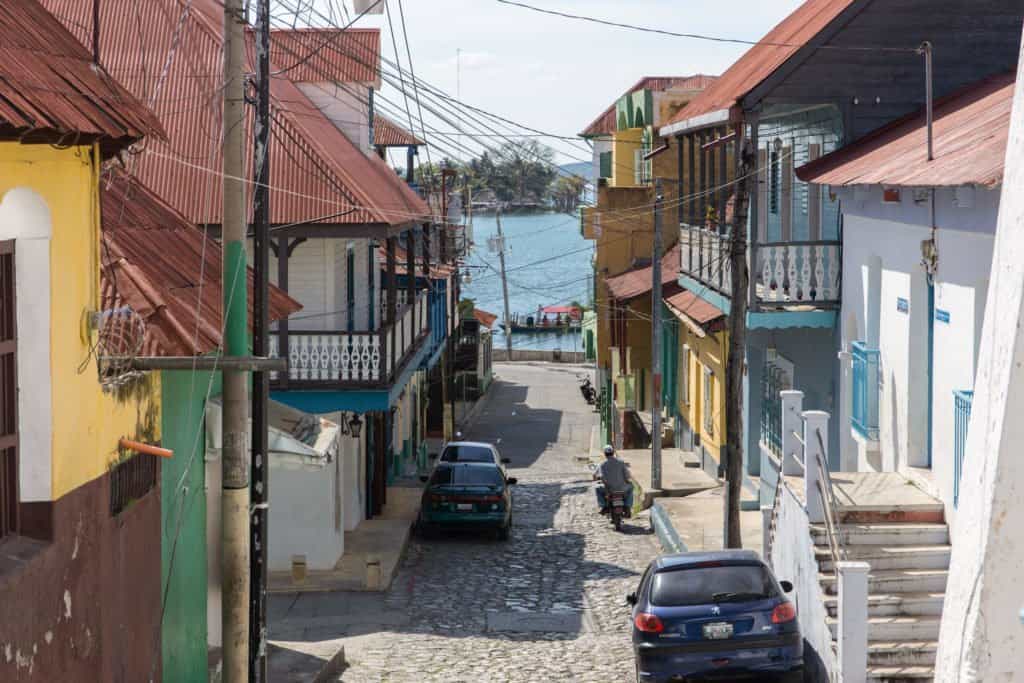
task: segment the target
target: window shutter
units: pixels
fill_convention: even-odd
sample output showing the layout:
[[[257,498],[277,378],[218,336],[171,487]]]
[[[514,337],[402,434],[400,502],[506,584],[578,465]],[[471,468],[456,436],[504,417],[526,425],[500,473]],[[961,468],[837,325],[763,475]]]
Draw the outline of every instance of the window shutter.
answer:
[[[0,538],[18,533],[19,488],[18,475],[19,438],[18,429],[16,284],[14,241],[0,242]]]

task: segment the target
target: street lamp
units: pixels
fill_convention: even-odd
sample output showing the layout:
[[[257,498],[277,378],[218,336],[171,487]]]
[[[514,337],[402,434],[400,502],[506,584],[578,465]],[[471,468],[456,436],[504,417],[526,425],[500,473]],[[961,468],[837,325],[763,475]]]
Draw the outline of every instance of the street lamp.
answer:
[[[351,418],[348,423],[349,431],[353,438],[359,438],[361,433],[362,422],[357,413],[353,413]]]

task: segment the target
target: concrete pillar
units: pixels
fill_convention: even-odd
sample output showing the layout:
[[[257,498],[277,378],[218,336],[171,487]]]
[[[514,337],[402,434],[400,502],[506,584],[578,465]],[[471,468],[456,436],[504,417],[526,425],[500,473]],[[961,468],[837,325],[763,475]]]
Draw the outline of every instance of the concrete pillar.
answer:
[[[820,476],[817,461],[819,455],[824,468],[828,468],[828,429],[829,413],[822,411],[804,411],[802,415],[803,421],[803,437],[805,445],[805,493],[806,509],[810,523],[822,523],[825,519],[823,506],[828,501],[823,501],[817,484]],[[821,485],[823,489],[827,487],[827,481],[822,481]],[[817,438],[820,431],[821,439]]]
[[[997,231],[978,362],[957,515],[952,532],[953,549],[938,648],[935,680],[952,683],[1016,681],[1022,676],[1021,653],[1024,649],[1024,627],[1017,617],[1024,603],[1024,537],[1020,531],[1024,525],[1024,460],[1020,453],[1024,437],[1024,304],[1024,96],[1024,58],[1020,62],[1010,128]]]
[[[838,655],[841,680],[845,683],[865,683],[867,676],[868,609],[868,576],[870,568],[869,564],[864,562],[838,562]]]
[[[780,391],[782,407],[781,421],[783,458],[782,467],[782,474],[789,476],[800,476],[803,472],[800,464],[803,448],[795,435],[800,435],[802,428],[801,414],[804,395],[802,391],[792,390]]]
[[[762,559],[771,566],[772,562],[770,549],[771,539],[771,525],[773,514],[773,507],[763,505],[761,507],[762,543]],[[782,485],[781,480],[778,485]]]

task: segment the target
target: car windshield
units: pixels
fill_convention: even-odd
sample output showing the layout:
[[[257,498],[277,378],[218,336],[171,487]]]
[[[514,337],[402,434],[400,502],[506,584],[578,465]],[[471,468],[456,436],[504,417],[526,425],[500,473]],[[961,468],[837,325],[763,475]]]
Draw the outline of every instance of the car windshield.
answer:
[[[769,572],[762,565],[720,565],[664,570],[655,574],[652,582],[650,600],[654,606],[688,606],[733,601],[765,599],[778,595],[778,589]]]
[[[501,487],[505,484],[501,472],[495,467],[440,467],[435,470],[430,482],[431,486],[459,485]]]
[[[440,460],[447,462],[494,462],[495,458],[491,449],[485,446],[469,445],[449,445],[444,450]]]

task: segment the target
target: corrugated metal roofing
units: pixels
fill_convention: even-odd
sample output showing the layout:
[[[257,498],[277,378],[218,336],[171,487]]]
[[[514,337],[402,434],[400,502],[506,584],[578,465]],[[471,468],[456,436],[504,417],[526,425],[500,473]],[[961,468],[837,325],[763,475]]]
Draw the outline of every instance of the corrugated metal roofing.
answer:
[[[295,82],[355,82],[378,83],[380,79],[380,29],[371,28],[325,29],[317,28],[299,29],[274,29],[271,34],[271,60],[284,75]]]
[[[621,96],[624,96],[639,90],[648,89],[654,91],[662,91],[674,88],[685,90],[689,89],[700,90],[708,88],[718,77],[700,74],[690,76],[674,77],[643,77]],[[582,137],[591,137],[610,134],[617,131],[616,110],[617,99],[583,131],[578,134]]]
[[[744,54],[711,85],[674,116],[668,125],[674,124],[717,111],[730,109],[743,97],[768,77],[796,52],[799,48],[812,39],[856,0],[808,0],[784,19]]]
[[[853,185],[936,186],[978,185],[991,187],[1002,182],[1016,76],[1010,73],[987,79],[937,103],[934,110],[933,139],[934,159],[928,162],[925,114],[923,110],[886,126],[858,141],[797,169],[797,176],[804,181],[836,186]]]
[[[146,135],[164,135],[157,117],[104,70],[95,66],[91,54],[60,22],[35,0],[17,0],[0,4],[0,125],[4,137],[21,136],[31,133],[65,141],[99,139],[106,154],[111,154]]]
[[[103,64],[131,91],[152,106],[168,133],[169,142],[148,141],[145,150],[133,160],[131,169],[144,183],[196,224],[221,223],[221,154],[222,6],[215,0],[150,0],[143,12],[135,0],[103,0],[101,5],[101,51]],[[277,225],[299,223],[404,225],[412,221],[421,222],[429,215],[429,207],[380,158],[362,152],[318,110],[293,82],[284,77],[272,78],[273,128],[271,147],[271,221]],[[74,0],[44,0],[47,6],[80,38],[91,33],[91,3]],[[245,164],[250,177],[252,162]]]
[[[189,356],[208,352],[220,347],[222,320],[222,251],[219,243],[206,235],[135,179],[122,172],[108,172],[101,183],[102,235],[102,293],[104,310],[128,305],[147,322],[147,354]],[[276,287],[270,286],[270,314],[272,320],[281,320],[302,307]],[[253,272],[249,269],[249,306],[252,306]]]
[[[422,140],[387,117],[374,113],[374,144],[383,147],[397,147],[420,146],[425,144]]]
[[[610,295],[618,301],[625,302],[650,292],[653,284],[653,269],[651,265],[639,268],[635,268],[613,277],[607,278],[606,282]],[[662,284],[665,285],[675,282],[678,276],[680,257],[679,245],[675,245],[662,258]]]
[[[672,284],[662,299],[675,315],[681,315],[703,326],[725,317],[724,312],[694,293],[676,284]]]

